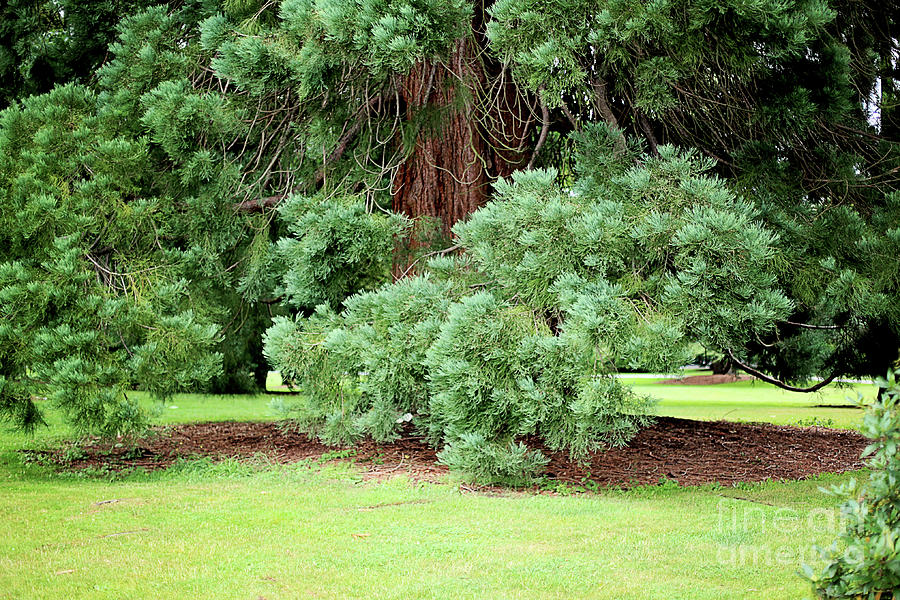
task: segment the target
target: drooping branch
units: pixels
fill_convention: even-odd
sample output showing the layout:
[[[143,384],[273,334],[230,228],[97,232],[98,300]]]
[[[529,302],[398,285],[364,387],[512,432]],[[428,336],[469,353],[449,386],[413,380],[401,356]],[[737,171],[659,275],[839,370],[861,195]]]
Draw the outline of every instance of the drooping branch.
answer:
[[[805,388],[795,387],[768,375],[750,366],[736,358],[734,354],[730,349],[726,349],[726,353],[733,362],[739,367],[745,371],[763,381],[789,391],[804,393],[814,392],[826,386],[832,382],[837,378],[837,374],[835,373],[812,386]]]
[[[369,110],[383,99],[381,95],[376,95],[371,98],[355,112],[353,124],[343,133],[334,149],[325,159],[321,168],[316,174],[314,184],[317,188],[324,181],[326,168],[342,157],[349,145],[357,135],[368,117]]]
[[[526,168],[529,170],[533,168],[538,154],[545,142],[550,128],[550,113],[546,102],[543,97],[540,97],[540,104],[542,112],[542,126],[537,143],[536,144],[530,160]]]
[[[326,168],[342,157],[351,143],[358,134],[368,117],[369,110],[383,99],[381,95],[376,95],[371,98],[354,113],[354,120],[350,127],[345,130],[339,139],[334,149],[324,158],[322,167],[316,172],[313,181],[313,187],[319,187],[325,179],[325,172]],[[285,194],[276,195],[238,202],[233,205],[234,209],[239,212],[263,212],[267,209],[275,209],[279,203],[292,193],[299,191],[300,185]]]
[[[800,328],[814,330],[837,330],[842,329],[842,326],[836,325],[815,325],[803,323],[788,321],[784,321],[785,324],[793,326]]]

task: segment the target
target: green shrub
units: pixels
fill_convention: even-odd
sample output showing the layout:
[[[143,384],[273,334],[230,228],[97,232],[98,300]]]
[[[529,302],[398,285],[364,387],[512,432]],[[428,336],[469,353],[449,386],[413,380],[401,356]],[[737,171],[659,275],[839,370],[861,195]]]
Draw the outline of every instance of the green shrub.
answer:
[[[769,267],[776,238],[755,221],[755,213],[718,180],[706,175],[710,164],[689,153],[662,146],[658,157],[630,154],[599,159],[598,154],[617,151],[603,145],[604,129],[591,126],[580,138],[579,177],[570,188],[561,187],[553,170],[520,172],[496,185],[496,198],[453,229],[463,250],[459,256],[434,258],[423,266],[423,273],[347,299],[338,313],[336,296],[308,319],[279,319],[266,336],[266,351],[274,366],[299,382],[307,396],[298,412],[298,424],[330,443],[351,441],[365,435],[377,440],[392,439],[408,421],[435,447],[445,446],[443,462],[483,482],[526,482],[541,466],[541,455],[520,444],[526,436],[579,459],[604,446],[625,444],[649,420],[653,402],[622,385],[613,375],[616,363],[671,371],[690,359],[693,341],[741,348],[787,316],[791,305],[776,287]],[[354,242],[354,228],[330,232],[333,248],[351,247]],[[285,288],[300,282],[314,288],[289,271]],[[299,237],[318,224],[293,227]]]
[[[477,434],[489,440],[506,439],[537,434],[553,449],[565,449],[580,458],[603,443],[622,444],[632,437],[653,405],[648,399],[637,396],[610,377],[597,378],[591,367],[592,350],[568,334],[553,335],[549,326],[524,307],[501,302],[488,292],[479,292],[453,305],[439,336],[428,352],[426,363],[430,379],[431,411],[429,438],[434,441],[461,439],[464,435]]]
[[[265,348],[271,364],[301,387],[306,397],[294,409],[296,424],[305,430],[318,435],[327,443],[348,443],[365,434],[380,442],[396,438],[407,414],[424,422],[429,413],[425,359],[425,353],[437,336],[445,313],[454,296],[448,283],[432,281],[428,276],[405,279],[374,292],[362,293],[348,299],[345,310],[339,316],[324,304],[308,319],[278,318],[265,336]]]
[[[855,479],[844,485],[830,491],[846,499],[841,508],[846,527],[831,547],[821,551],[826,564],[817,574],[809,565],[804,565],[803,574],[813,582],[813,588],[819,598],[863,598],[867,600],[897,598],[897,591],[900,587],[900,454],[900,380],[897,373],[889,373],[887,379],[879,380],[880,393],[865,415],[861,432],[873,441],[862,454],[871,456],[868,462],[871,473],[867,482],[859,487]]]
[[[448,443],[444,450],[438,453],[439,461],[454,470],[465,474],[475,482],[486,485],[495,484],[518,487],[533,483],[549,460],[538,451],[530,450],[523,444],[510,441],[505,443],[487,441],[480,433],[469,433],[461,436],[458,440]]]
[[[346,297],[361,290],[373,290],[390,277],[391,253],[395,244],[395,237],[403,233],[405,222],[400,216],[367,213],[363,199],[353,196],[341,196],[328,198],[291,196],[280,207],[281,218],[293,236],[279,239],[275,252],[276,261],[286,269],[280,291],[284,294],[286,303],[296,308],[311,309],[322,303],[337,308]]]

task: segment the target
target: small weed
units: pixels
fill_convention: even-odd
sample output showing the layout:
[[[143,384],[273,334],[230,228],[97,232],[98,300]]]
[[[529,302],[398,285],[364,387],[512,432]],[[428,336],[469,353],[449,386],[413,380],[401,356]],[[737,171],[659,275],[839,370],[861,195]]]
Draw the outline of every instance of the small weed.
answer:
[[[140,458],[144,456],[144,450],[137,446],[133,446],[125,451],[122,456],[125,460],[132,460]]]
[[[568,496],[576,494],[583,494],[587,492],[595,493],[599,491],[599,484],[595,481],[590,479],[590,474],[580,480],[580,484],[573,484],[562,481],[555,480],[545,477],[538,482],[537,487],[540,491],[548,492],[556,494],[560,496]]]
[[[679,482],[675,479],[664,476],[658,480],[658,487],[663,490],[670,490],[679,488]]]
[[[381,452],[377,452],[368,460],[374,465],[383,465],[385,462],[385,455]]]
[[[591,479],[591,473],[588,471],[581,479],[581,486],[587,491],[594,493],[598,492],[600,487],[597,481]]]
[[[355,457],[358,453],[357,449],[349,448],[348,449],[329,451],[322,454],[317,461],[319,464],[323,464],[332,460],[338,460]]]
[[[836,427],[836,424],[832,418],[810,417],[811,418],[799,419],[791,424],[794,426],[799,427],[819,427],[832,428]]]
[[[557,494],[561,496],[568,496],[576,493],[575,488],[565,482],[549,480],[540,486],[542,490]]]
[[[88,457],[87,452],[79,446],[74,445],[67,448],[61,455],[61,461],[66,464],[85,459]]]

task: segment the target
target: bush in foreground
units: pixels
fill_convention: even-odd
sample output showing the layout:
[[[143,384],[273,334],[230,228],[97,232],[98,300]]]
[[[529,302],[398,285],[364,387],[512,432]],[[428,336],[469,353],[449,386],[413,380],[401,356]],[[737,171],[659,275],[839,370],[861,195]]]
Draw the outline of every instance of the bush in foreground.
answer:
[[[872,600],[887,600],[898,597],[897,591],[900,587],[900,455],[900,380],[897,373],[889,373],[887,379],[878,380],[879,395],[864,417],[862,433],[873,441],[862,454],[871,456],[867,464],[872,470],[867,482],[859,488],[855,479],[831,492],[846,498],[841,508],[846,526],[832,546],[821,553],[827,564],[818,574],[808,565],[804,565],[804,575],[811,580],[817,597],[825,599],[850,598]]]
[[[625,444],[649,420],[653,402],[622,385],[613,375],[617,363],[669,371],[688,361],[693,341],[712,347],[743,347],[746,341],[765,334],[790,313],[791,303],[777,288],[771,267],[777,237],[760,225],[754,210],[709,174],[710,162],[671,147],[660,147],[658,156],[642,155],[636,146],[623,153],[605,127],[592,127],[579,135],[578,176],[571,187],[562,187],[554,171],[526,171],[498,183],[494,200],[454,228],[462,253],[430,260],[420,274],[347,299],[340,313],[335,305],[322,304],[310,318],[280,318],[268,332],[264,347],[272,365],[300,384],[307,397],[297,409],[297,423],[329,443],[351,442],[365,435],[381,441],[396,437],[409,421],[434,447],[445,447],[440,460],[483,482],[526,483],[546,462],[538,450],[520,444],[527,437],[579,459],[604,446]],[[283,285],[299,295],[308,281],[297,277]]]

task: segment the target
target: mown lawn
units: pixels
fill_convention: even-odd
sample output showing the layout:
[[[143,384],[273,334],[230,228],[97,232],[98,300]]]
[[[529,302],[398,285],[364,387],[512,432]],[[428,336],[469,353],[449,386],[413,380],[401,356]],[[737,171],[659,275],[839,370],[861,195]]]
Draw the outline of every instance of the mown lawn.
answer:
[[[735,383],[699,386],[695,385],[660,384],[646,380],[622,379],[639,392],[659,398],[658,410],[661,415],[700,420],[725,420],[743,422],[768,422],[783,425],[821,425],[846,429],[857,429],[861,423],[863,411],[856,406],[857,393],[865,398],[873,399],[877,391],[875,385],[845,384],[841,387],[831,385],[818,392],[810,394],[789,392],[758,381],[747,381]]]
[[[32,599],[209,598],[221,599],[370,598],[656,598],[663,599],[740,598],[789,599],[810,597],[808,585],[795,574],[802,559],[813,560],[812,544],[827,544],[839,527],[833,499],[816,489],[850,476],[828,476],[814,481],[684,489],[668,485],[634,490],[560,496],[514,493],[494,495],[469,493],[452,484],[417,484],[400,477],[385,483],[364,483],[350,465],[285,465],[185,462],[165,473],[123,476],[58,474],[24,461],[19,449],[42,447],[68,437],[65,427],[56,423],[33,438],[3,431],[0,442],[0,598]],[[761,385],[661,386],[638,382],[643,391],[662,394],[661,413],[696,418],[727,418],[789,422],[815,417],[853,426],[808,404],[834,404],[846,393],[830,391],[820,399],[786,399],[799,404],[778,405],[780,392]],[[185,394],[160,411],[161,422],[275,418],[267,407],[270,396],[218,398]]]

